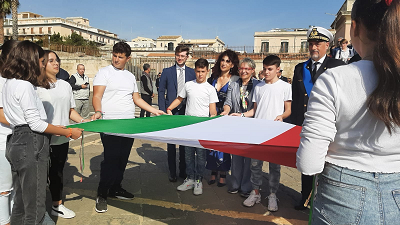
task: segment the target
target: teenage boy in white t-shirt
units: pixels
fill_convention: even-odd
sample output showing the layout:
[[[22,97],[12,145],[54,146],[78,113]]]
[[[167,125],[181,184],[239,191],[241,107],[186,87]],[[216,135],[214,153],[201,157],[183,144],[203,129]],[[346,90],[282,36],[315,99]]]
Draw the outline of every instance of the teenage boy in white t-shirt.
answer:
[[[166,114],[163,111],[157,110],[145,102],[139,95],[135,76],[130,72],[124,69],[126,63],[130,60],[131,48],[127,43],[119,42],[113,46],[112,59],[112,64],[99,70],[94,79],[93,84],[93,105],[95,112],[91,119],[131,119],[135,118],[135,104],[141,108],[156,115]],[[101,163],[100,177],[95,210],[100,213],[107,211],[107,197],[112,197],[122,199],[133,199],[134,195],[128,192],[121,187],[122,180],[134,139],[101,133],[100,135],[104,149],[104,159]]]
[[[270,55],[263,60],[263,71],[265,75],[265,82],[261,82],[255,87],[253,96],[254,108],[246,113],[238,114],[232,114],[236,116],[249,117],[253,117],[257,119],[264,119],[277,121],[281,121],[291,115],[291,102],[292,98],[291,85],[279,79],[277,75],[280,70],[280,65],[281,61],[280,58],[274,55]],[[243,202],[243,206],[251,207],[255,205],[255,203],[260,203],[261,197],[259,190],[262,183],[262,169],[263,161],[254,159],[251,159],[251,180],[253,187],[249,197]],[[269,163],[269,180],[270,194],[268,197],[268,211],[277,211],[278,209],[276,193],[278,189],[280,180],[280,165]]]
[[[215,116],[217,115],[216,104],[219,100],[214,87],[209,84],[206,80],[209,71],[208,67],[209,65],[207,60],[203,59],[198,59],[195,64],[195,69],[196,79],[185,83],[183,90],[178,95],[178,96],[167,109],[168,115],[173,115],[172,110],[178,106],[183,100],[185,98],[187,98],[185,115],[204,117]],[[194,189],[193,194],[196,195],[201,195],[203,192],[202,180],[206,162],[206,149],[194,147],[189,147],[185,146],[185,154],[186,172],[187,176],[182,185],[178,186],[176,190],[183,191]]]

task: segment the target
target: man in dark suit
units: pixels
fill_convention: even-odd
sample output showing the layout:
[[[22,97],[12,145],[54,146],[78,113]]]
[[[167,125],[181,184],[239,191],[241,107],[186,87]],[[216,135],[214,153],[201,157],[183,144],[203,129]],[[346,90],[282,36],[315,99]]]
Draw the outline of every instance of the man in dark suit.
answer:
[[[307,37],[309,44],[310,59],[303,63],[296,65],[292,82],[292,104],[291,122],[296,125],[302,126],[304,119],[304,115],[307,110],[307,106],[309,95],[314,84],[318,77],[327,69],[346,64],[343,61],[330,58],[326,55],[330,43],[333,39],[333,34],[326,29],[321,27],[313,27],[308,30]],[[295,210],[302,210],[306,209],[307,204],[310,199],[309,197],[312,190],[313,182],[313,176],[309,176],[302,174],[302,198],[299,205],[295,206]]]
[[[159,109],[165,112],[167,111],[167,107],[176,99],[179,92],[183,89],[186,82],[196,79],[195,73],[193,69],[185,66],[186,61],[188,58],[189,52],[189,48],[184,46],[177,46],[175,50],[175,59],[176,63],[174,66],[164,69],[160,78],[158,98]],[[168,159],[169,173],[169,179],[172,183],[177,181],[176,160],[176,144],[167,144]],[[185,146],[179,146],[179,176],[182,178],[186,178],[185,150]],[[186,101],[184,101],[178,106],[171,112],[175,115],[185,115]]]

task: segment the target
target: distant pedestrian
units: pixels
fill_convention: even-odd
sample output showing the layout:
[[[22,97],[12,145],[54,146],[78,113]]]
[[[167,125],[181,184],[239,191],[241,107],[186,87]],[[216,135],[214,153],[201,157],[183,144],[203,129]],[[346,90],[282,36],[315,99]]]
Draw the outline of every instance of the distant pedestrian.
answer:
[[[85,72],[85,66],[82,64],[78,64],[77,67],[77,73],[71,75],[69,82],[73,90],[74,97],[75,101],[75,106],[76,104],[75,110],[85,119],[89,117],[89,105],[90,107],[89,98],[90,94],[89,77],[84,74]]]
[[[341,46],[339,50],[336,52],[335,59],[339,59],[346,63],[348,63],[350,59],[354,56],[354,52],[353,48],[348,48],[348,41],[346,39],[342,39],[340,43]]]
[[[218,102],[218,98],[214,88],[209,84],[206,81],[209,71],[208,67],[209,65],[207,60],[201,58],[195,62],[195,66],[196,80],[190,81],[186,83],[176,99],[171,104],[167,109],[168,115],[173,115],[172,110],[182,103],[183,99],[187,99],[187,105],[185,115],[201,117],[217,116],[216,106],[216,102]],[[194,147],[185,147],[185,155],[186,171],[187,177],[181,185],[177,187],[177,190],[184,191],[194,189],[193,194],[196,195],[201,195],[203,192],[202,178],[204,177],[207,150],[202,148]]]
[[[287,78],[283,76],[282,75],[283,70],[281,69],[278,73],[277,75],[279,79],[282,79],[280,80],[284,81],[288,83],[288,78]]]
[[[156,79],[156,83],[157,93],[159,92],[160,80],[161,76],[161,72],[159,72]]]
[[[147,63],[143,65],[143,71],[140,80],[141,80],[140,85],[140,89],[141,97],[147,104],[152,105],[152,98],[154,97],[153,88],[153,83],[151,78],[150,75],[151,68],[149,64],[147,64]],[[145,110],[141,108],[140,117],[144,117]],[[150,112],[148,111],[146,111],[146,117],[150,117]]]

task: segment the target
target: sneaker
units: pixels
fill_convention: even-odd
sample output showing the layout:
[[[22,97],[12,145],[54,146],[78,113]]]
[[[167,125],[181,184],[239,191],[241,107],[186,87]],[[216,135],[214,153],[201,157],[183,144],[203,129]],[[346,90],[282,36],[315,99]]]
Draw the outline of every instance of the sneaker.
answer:
[[[51,214],[54,216],[60,217],[62,218],[69,219],[75,217],[75,213],[71,210],[67,208],[62,204],[61,204],[56,207],[54,206],[52,206],[52,210]]]
[[[96,200],[96,204],[95,209],[96,212],[101,213],[107,212],[107,203],[106,199],[100,196],[98,196]]]
[[[192,179],[190,179],[186,178],[182,184],[177,187],[177,190],[182,191],[186,191],[194,188],[195,181]]]
[[[251,192],[241,192],[240,195],[245,198],[248,198],[249,197]]]
[[[231,188],[230,190],[229,188],[227,192],[231,194],[237,194],[238,193],[238,189]]]
[[[278,200],[275,194],[273,193],[271,193],[268,197],[268,211],[272,211],[273,212],[278,211],[278,206],[277,202]]]
[[[201,195],[203,192],[203,188],[202,181],[198,180],[196,180],[194,187],[194,189],[193,194],[196,195]]]
[[[243,203],[244,206],[249,207],[253,207],[256,203],[260,203],[261,201],[261,194],[259,194],[257,195],[254,190],[252,190],[249,196]]]
[[[120,190],[115,191],[109,190],[109,192],[108,196],[114,198],[116,198],[124,200],[132,200],[134,197],[135,196],[131,193],[122,188],[118,189]]]
[[[43,225],[55,225],[55,222],[52,220],[47,211],[46,210],[42,224]]]

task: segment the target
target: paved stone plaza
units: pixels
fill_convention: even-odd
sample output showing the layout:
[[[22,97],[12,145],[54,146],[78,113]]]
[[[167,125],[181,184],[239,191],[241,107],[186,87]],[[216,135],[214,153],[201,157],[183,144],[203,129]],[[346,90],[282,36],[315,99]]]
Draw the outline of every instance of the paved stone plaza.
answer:
[[[245,199],[238,194],[227,194],[227,187],[210,186],[203,180],[204,194],[199,196],[193,196],[192,191],[178,192],[175,188],[182,183],[184,179],[179,179],[175,184],[168,181],[168,173],[166,144],[157,142],[137,139],[134,143],[124,177],[123,187],[135,195],[135,199],[130,201],[108,198],[108,211],[104,213],[97,213],[94,209],[100,170],[100,163],[103,158],[103,147],[98,133],[84,132],[84,158],[85,166],[81,183],[80,162],[79,155],[80,151],[81,139],[71,141],[67,162],[64,171],[64,183],[65,205],[76,213],[76,217],[72,219],[65,219],[52,217],[58,225],[92,224],[96,225],[111,224],[109,225],[129,224],[152,225],[170,224],[177,225],[222,225],[229,224],[236,225],[281,224],[306,225],[308,220],[308,211],[296,211],[293,207],[301,199],[301,174],[296,169],[283,166],[281,172],[281,183],[277,194],[279,208],[278,212],[270,213],[267,209],[269,189],[268,184],[268,163],[264,163],[263,169],[264,173],[262,192],[263,201],[251,208],[244,207],[242,203]],[[47,204],[49,213],[51,204],[50,191],[47,195],[48,200]],[[156,96],[153,101],[153,107],[158,108]],[[140,109],[136,107],[136,116],[139,116]],[[209,176],[205,176],[208,181]]]
[[[267,211],[268,181],[268,163],[264,163],[264,172],[262,196],[262,202],[250,209],[241,205],[244,200],[239,194],[227,194],[227,187],[217,187],[214,183],[211,187],[204,181],[204,193],[200,196],[194,196],[191,191],[179,192],[175,189],[183,180],[179,178],[177,183],[168,182],[168,174],[166,144],[142,140],[135,140],[126,170],[123,185],[125,189],[135,194],[135,199],[130,201],[113,199],[108,198],[108,213],[97,213],[94,209],[97,186],[99,181],[100,163],[103,158],[102,153],[103,149],[99,134],[85,132],[84,147],[85,168],[83,174],[84,180],[80,183],[80,140],[70,141],[70,154],[64,171],[65,179],[65,205],[76,212],[76,217],[72,219],[53,218],[57,224],[94,224],[98,225],[105,224],[199,224],[209,225],[214,224],[307,224],[308,211],[295,211],[292,206],[300,199],[300,174],[295,168],[282,167],[282,175],[280,189],[277,194],[279,201],[279,211],[272,213]],[[48,199],[48,206],[50,206],[50,199]]]

